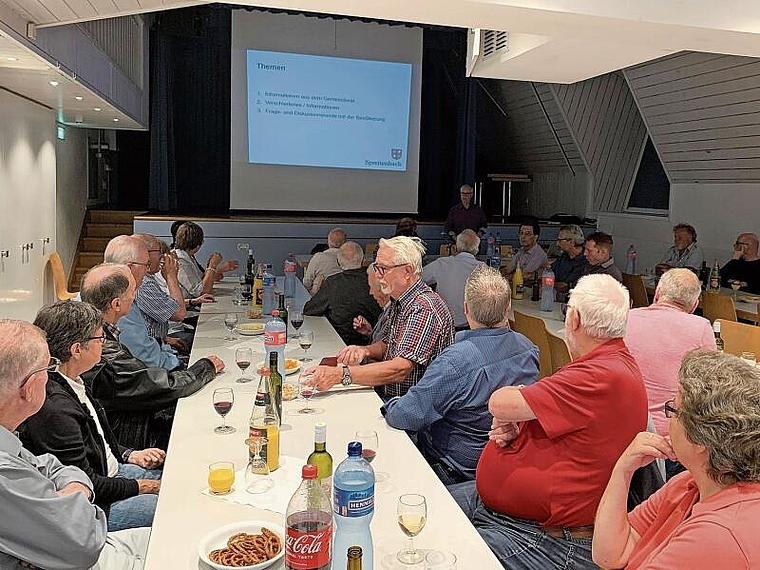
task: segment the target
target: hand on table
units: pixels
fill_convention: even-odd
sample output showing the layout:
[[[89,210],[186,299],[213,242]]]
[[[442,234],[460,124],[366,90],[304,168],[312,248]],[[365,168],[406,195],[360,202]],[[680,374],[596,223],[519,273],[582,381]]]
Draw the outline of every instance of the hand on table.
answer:
[[[161,482],[160,480],[144,479],[137,479],[138,485],[138,494],[158,494],[160,490]]]
[[[350,345],[343,348],[337,355],[337,362],[351,366],[360,364],[363,360],[369,356],[369,352],[367,348],[363,346]]]
[[[333,386],[340,383],[342,379],[342,367],[323,366],[319,365],[308,368],[303,373],[303,379],[306,384],[315,386],[318,391],[327,391]]]
[[[365,336],[370,336],[372,333],[372,327],[365,317],[360,315],[353,319],[353,328],[356,332]]]
[[[668,439],[655,433],[649,432],[641,432],[635,436],[634,440],[629,445],[618,460],[615,467],[617,469],[623,469],[625,472],[632,473],[637,469],[648,464],[657,459],[670,459],[677,462],[675,454]]]
[[[156,448],[148,448],[140,451],[133,451],[129,456],[127,462],[131,464],[137,465],[146,469],[154,469],[164,464],[166,454],[163,450]]]
[[[211,303],[215,302],[214,296],[209,293],[205,293],[197,297],[190,300],[190,305],[199,305],[203,303],[209,302]]]
[[[498,447],[505,447],[517,437],[521,428],[516,422],[499,420],[494,418],[491,425],[492,429],[489,433],[489,440],[494,441]]]
[[[225,366],[224,362],[216,355],[207,355],[205,358],[211,361],[215,368],[216,375],[220,373],[224,370]]]
[[[83,484],[78,482],[71,482],[61,489],[55,493],[60,496],[70,495],[76,493],[81,493],[85,495],[89,501],[92,495],[91,490]]]

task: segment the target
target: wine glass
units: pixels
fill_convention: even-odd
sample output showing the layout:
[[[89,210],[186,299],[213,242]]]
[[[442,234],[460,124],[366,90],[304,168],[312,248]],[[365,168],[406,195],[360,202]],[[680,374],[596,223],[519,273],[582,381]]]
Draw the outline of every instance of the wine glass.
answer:
[[[312,346],[314,339],[314,332],[310,330],[305,330],[299,334],[299,345],[304,351],[304,355],[303,362],[309,362],[313,359],[307,357],[307,353],[308,349]]]
[[[425,526],[427,515],[427,506],[425,497],[420,494],[404,494],[399,497],[397,507],[397,517],[398,523],[402,531],[409,539],[407,548],[397,553],[397,559],[404,564],[412,565],[417,564],[423,561],[423,556],[414,546],[413,538],[418,535]]]
[[[252,358],[252,352],[251,348],[238,348],[235,353],[235,360],[238,367],[241,371],[241,377],[236,380],[237,383],[246,383],[251,381],[253,379],[245,377],[245,371],[250,367]]]
[[[300,394],[305,402],[305,406],[296,411],[301,414],[317,414],[322,413],[323,410],[319,408],[312,408],[310,405],[310,400],[316,390],[314,385],[312,376],[306,376],[302,374],[300,378]]]
[[[295,331],[293,338],[299,338],[300,336],[298,332],[304,322],[304,317],[302,311],[295,311],[291,314],[290,321],[292,326]]]
[[[457,558],[454,553],[448,551],[430,550],[425,557],[425,566],[426,570],[456,570]]]
[[[360,429],[355,432],[355,441],[362,443],[362,456],[367,462],[372,463],[376,456],[379,449],[379,439],[376,431],[369,429]],[[375,474],[375,478],[376,482],[381,482],[385,481],[389,478],[388,473],[376,471]]]
[[[246,469],[245,476],[246,492],[253,494],[259,494],[264,493],[274,486],[274,482],[270,475],[270,470],[266,460],[261,457],[261,450],[268,439],[264,437],[255,437],[245,440],[249,447],[253,448],[254,454],[250,460]]]
[[[234,427],[226,425],[226,416],[230,411],[234,402],[234,391],[230,388],[216,388],[213,393],[213,405],[215,410],[222,418],[222,425],[214,428],[214,432],[218,434],[228,434],[233,433],[237,430]]]
[[[237,325],[238,321],[238,315],[235,313],[229,313],[224,315],[224,323],[229,332],[229,333],[225,340],[236,340],[236,337],[232,334]]]
[[[741,281],[737,280],[729,280],[730,285],[733,290],[733,299],[735,303],[737,300],[737,293],[739,289],[740,289],[742,285]]]

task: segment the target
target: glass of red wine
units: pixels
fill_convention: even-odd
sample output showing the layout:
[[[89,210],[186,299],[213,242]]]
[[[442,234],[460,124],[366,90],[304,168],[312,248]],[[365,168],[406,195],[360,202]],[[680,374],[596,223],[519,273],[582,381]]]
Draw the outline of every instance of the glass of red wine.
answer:
[[[293,336],[293,338],[299,338],[299,330],[304,322],[304,317],[302,311],[295,311],[291,314],[290,321],[291,325],[296,332]]]
[[[226,425],[226,416],[230,411],[234,402],[234,391],[230,388],[216,388],[213,393],[213,403],[215,411],[222,417],[222,425],[214,428],[214,432],[218,434],[230,434],[236,431],[234,427]]]
[[[236,380],[237,383],[247,383],[253,380],[252,379],[245,376],[245,371],[250,367],[252,359],[252,348],[238,348],[235,353],[235,360],[238,367],[241,371],[241,377]]]
[[[355,441],[362,443],[362,457],[371,464],[376,456],[379,449],[379,439],[376,431],[368,429],[360,429],[355,432]],[[388,474],[383,472],[379,472],[375,471],[375,478],[376,482],[386,481],[388,478]]]

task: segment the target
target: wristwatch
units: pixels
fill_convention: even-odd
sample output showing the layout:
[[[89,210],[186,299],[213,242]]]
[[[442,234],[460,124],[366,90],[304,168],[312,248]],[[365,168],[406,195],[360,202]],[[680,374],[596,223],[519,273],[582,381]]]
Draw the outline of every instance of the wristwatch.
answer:
[[[352,383],[352,379],[350,371],[349,366],[341,362],[341,366],[343,367],[342,376],[341,382],[343,386],[350,386]]]

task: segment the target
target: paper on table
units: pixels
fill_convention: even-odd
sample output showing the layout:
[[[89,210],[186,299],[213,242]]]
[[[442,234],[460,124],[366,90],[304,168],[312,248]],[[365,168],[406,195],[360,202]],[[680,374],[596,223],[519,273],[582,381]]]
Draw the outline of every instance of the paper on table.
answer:
[[[280,468],[271,474],[274,484],[273,488],[264,493],[258,494],[251,494],[246,491],[245,476],[245,470],[236,471],[234,490],[230,493],[222,496],[214,495],[206,487],[201,493],[212,497],[236,503],[245,504],[279,513],[284,515],[289,501],[301,482],[301,470],[305,461],[298,458],[280,455]]]

